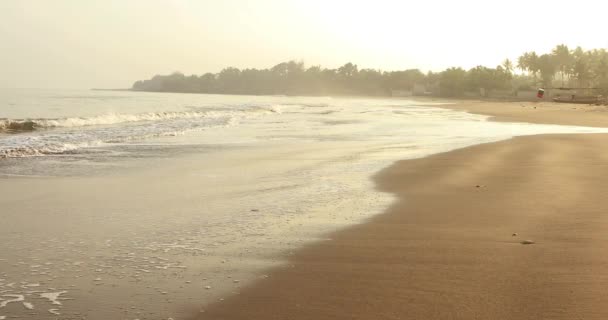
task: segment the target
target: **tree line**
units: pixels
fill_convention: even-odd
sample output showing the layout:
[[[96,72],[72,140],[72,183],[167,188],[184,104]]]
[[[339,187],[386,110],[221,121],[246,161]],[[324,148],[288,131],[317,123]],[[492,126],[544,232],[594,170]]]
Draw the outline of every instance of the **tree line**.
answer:
[[[572,50],[567,46],[562,44],[555,47],[550,53],[539,55],[535,51],[525,53],[518,58],[517,67],[528,75],[532,75],[532,80],[545,86],[578,87],[596,87],[604,89],[608,88],[608,52],[604,49],[596,49],[584,51],[580,46]]]
[[[591,87],[600,88],[599,92],[608,93],[608,52],[604,49],[595,49],[586,51],[579,47],[572,50],[565,45],[558,45],[549,53],[540,55],[535,52],[527,52],[518,57],[516,66],[508,59],[494,68],[479,66],[467,70],[460,68],[449,68],[441,72],[430,72],[424,73],[418,69],[412,69],[401,71],[384,71],[373,69],[361,69],[351,62],[335,69],[323,68],[319,66],[306,67],[303,62],[293,61],[285,62],[268,69],[240,69],[232,67],[226,68],[220,72],[186,76],[178,71],[169,75],[157,75],[148,80],[136,81],[131,90],[140,91],[261,95],[355,95],[388,96],[405,91],[446,96],[461,96],[468,92],[488,92],[497,91],[513,93],[519,90],[534,90],[539,87]],[[516,73],[515,67],[521,71]]]

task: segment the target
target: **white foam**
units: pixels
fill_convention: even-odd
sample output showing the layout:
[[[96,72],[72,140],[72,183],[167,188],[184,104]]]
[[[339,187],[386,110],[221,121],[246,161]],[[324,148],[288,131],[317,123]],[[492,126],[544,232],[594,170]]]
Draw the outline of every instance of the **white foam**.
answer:
[[[57,292],[43,293],[39,295],[41,296],[39,297],[48,299],[53,305],[61,305],[63,304],[59,301],[58,301],[61,295],[67,293],[67,291],[59,291],[61,292]]]
[[[62,120],[56,124],[57,120],[38,120],[46,128],[65,128],[51,131],[36,131],[25,134],[11,135],[0,137],[0,158],[13,158],[72,153],[82,149],[102,146],[106,144],[113,144],[144,140],[152,138],[180,136],[193,131],[199,131],[214,127],[230,127],[239,124],[238,117],[243,117],[249,114],[237,111],[231,111],[219,112],[211,111],[206,112],[161,113],[165,116],[138,116],[126,115],[118,119],[131,119],[134,121],[118,121],[114,122],[108,121],[107,124],[112,126],[84,128],[83,122],[87,127],[102,124],[96,120],[79,122],[73,125],[75,120]],[[136,124],[124,125],[123,122],[133,122]],[[78,131],[66,128],[81,127]]]
[[[151,121],[158,121],[178,119],[192,119],[217,116],[217,112],[200,112],[194,111],[174,112],[168,111],[166,112],[157,112],[134,114],[109,113],[91,117],[77,117],[53,119],[8,119],[0,121],[0,130],[5,129],[9,129],[11,126],[16,127],[28,123],[32,123],[33,127],[37,129],[67,127],[75,127],[108,125],[132,122]]]
[[[51,119],[0,119],[0,132],[4,130],[8,130],[12,127],[20,128],[29,124],[35,129],[64,128],[82,127],[91,126],[111,125],[135,122],[149,122],[185,119],[218,118],[222,117],[239,115],[248,113],[252,115],[268,113],[282,113],[282,105],[270,105],[245,109],[223,110],[177,111],[152,112],[132,114],[120,113],[107,113],[90,117],[74,117]]]
[[[20,302],[24,301],[26,296],[22,295],[4,294],[6,295],[2,295],[2,297],[5,297],[14,298],[12,299],[5,300],[0,302],[0,308],[2,308],[6,307],[9,303]]]

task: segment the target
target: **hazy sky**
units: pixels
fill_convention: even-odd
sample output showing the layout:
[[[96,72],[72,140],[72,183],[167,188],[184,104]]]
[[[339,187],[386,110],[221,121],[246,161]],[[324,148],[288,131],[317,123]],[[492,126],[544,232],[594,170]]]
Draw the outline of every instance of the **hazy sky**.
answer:
[[[504,1],[480,0],[371,0],[367,1],[307,0],[164,0],[72,0],[0,0],[0,87],[77,88],[103,87],[114,88],[129,87],[136,80],[177,71],[192,74],[220,71],[225,66],[266,68],[290,59],[303,60],[307,65],[318,64],[328,67],[336,67],[350,60],[360,66],[388,70],[412,68],[427,70],[441,70],[450,66],[472,67],[478,65],[495,66],[508,57],[514,59],[524,51],[547,52],[558,43],[587,48],[608,48],[605,1],[518,0]]]

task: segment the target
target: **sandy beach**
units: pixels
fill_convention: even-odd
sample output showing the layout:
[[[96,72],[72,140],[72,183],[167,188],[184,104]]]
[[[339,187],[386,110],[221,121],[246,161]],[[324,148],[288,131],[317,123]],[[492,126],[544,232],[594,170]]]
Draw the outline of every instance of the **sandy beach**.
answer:
[[[303,248],[290,257],[287,264],[268,273],[269,277],[259,281],[231,297],[199,311],[193,310],[192,319],[605,319],[608,315],[605,292],[608,281],[608,258],[603,254],[608,245],[605,191],[608,187],[605,146],[608,142],[608,135],[542,135],[516,138],[506,141],[470,147],[421,159],[401,161],[373,176],[379,190],[397,195],[398,199],[387,211],[363,224],[329,235],[327,240]],[[604,107],[522,103],[461,102],[450,107],[493,116],[500,121],[608,126],[608,115]],[[533,244],[523,244],[527,239]]]
[[[448,108],[455,110],[467,111],[471,113],[487,115],[491,116],[493,121],[510,122],[523,122],[541,124],[580,125],[594,127],[606,127],[608,123],[608,106],[598,106],[574,104],[568,104],[549,102],[502,102],[486,101],[464,100],[456,100]]]

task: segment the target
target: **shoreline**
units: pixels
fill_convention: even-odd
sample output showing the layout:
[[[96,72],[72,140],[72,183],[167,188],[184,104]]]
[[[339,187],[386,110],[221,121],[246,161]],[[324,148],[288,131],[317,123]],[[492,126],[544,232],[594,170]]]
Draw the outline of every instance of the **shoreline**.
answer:
[[[246,288],[238,294],[207,307],[204,313],[194,313],[192,319],[329,319],[344,318],[473,319],[551,318],[556,319],[604,319],[608,311],[603,305],[601,293],[608,270],[601,267],[607,263],[600,253],[605,247],[602,230],[608,227],[608,220],[602,217],[602,191],[608,184],[600,178],[605,170],[601,164],[608,154],[602,150],[608,139],[608,134],[587,134],[583,135],[540,135],[514,138],[506,141],[477,145],[419,159],[398,161],[373,177],[379,189],[399,198],[389,209],[366,222],[328,235],[331,240],[304,246],[288,259],[287,265],[270,271],[270,277]],[[596,109],[569,109],[568,105],[552,108],[550,104],[536,105],[537,109],[526,109],[515,103],[467,102],[442,107],[491,116],[493,121],[508,121],[608,127],[608,115]],[[535,241],[534,245],[523,245],[519,242],[529,239]]]

